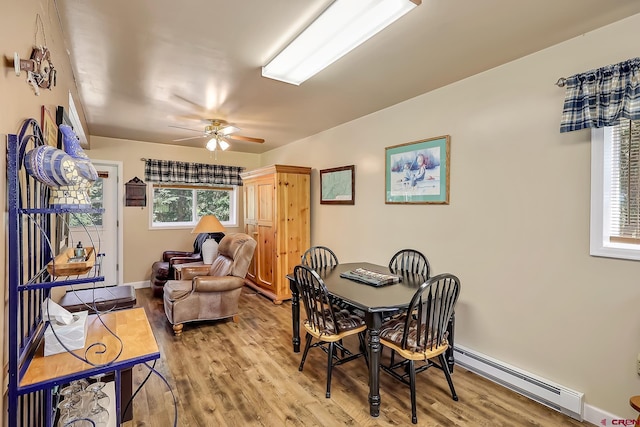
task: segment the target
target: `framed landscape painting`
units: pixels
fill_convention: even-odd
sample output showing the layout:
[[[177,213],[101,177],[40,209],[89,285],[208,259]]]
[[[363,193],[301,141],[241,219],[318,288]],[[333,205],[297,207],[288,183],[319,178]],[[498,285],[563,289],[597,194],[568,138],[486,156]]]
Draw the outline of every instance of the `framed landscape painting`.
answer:
[[[334,204],[353,205],[355,200],[354,175],[355,165],[320,170],[321,204]]]
[[[450,137],[446,135],[438,137],[402,144],[385,148],[385,203],[390,204],[449,204],[450,148]]]

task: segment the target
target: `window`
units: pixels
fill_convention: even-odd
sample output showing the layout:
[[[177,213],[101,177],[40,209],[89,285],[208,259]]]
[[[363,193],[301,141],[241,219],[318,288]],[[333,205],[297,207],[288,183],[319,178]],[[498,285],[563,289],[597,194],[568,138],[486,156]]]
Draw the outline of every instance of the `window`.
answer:
[[[224,226],[232,227],[237,226],[237,186],[225,187],[221,186],[211,187],[180,185],[163,185],[155,184],[149,187],[151,192],[149,200],[151,200],[150,219],[151,228],[190,228],[196,225],[200,217],[209,214],[215,215]]]
[[[640,260],[640,121],[631,121],[623,118],[620,123],[615,126],[592,130],[592,149],[591,222],[590,251],[591,255],[618,258]]]

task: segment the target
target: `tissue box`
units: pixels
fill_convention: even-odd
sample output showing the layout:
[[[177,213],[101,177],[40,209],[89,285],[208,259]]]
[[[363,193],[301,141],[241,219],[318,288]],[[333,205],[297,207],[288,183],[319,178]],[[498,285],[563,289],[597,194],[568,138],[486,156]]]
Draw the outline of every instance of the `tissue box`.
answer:
[[[54,321],[49,322],[44,333],[44,356],[47,356],[71,350],[75,350],[84,348],[87,333],[88,323],[87,319],[88,315],[88,311],[83,311],[74,313],[74,321],[67,325],[58,323]],[[55,328],[55,335],[52,329]],[[66,350],[62,344],[66,345]]]

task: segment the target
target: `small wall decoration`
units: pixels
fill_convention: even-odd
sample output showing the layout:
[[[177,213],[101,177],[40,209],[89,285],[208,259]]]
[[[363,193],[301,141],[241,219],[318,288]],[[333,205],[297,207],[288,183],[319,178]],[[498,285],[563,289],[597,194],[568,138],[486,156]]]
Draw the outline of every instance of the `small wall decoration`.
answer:
[[[142,207],[146,206],[146,184],[136,176],[129,181],[125,185],[125,206],[135,206]]]
[[[390,204],[449,204],[450,146],[450,137],[447,135],[403,144],[385,148],[385,203]]]
[[[42,113],[41,124],[44,141],[45,144],[53,147],[58,149],[58,127],[54,118],[49,109],[42,105]]]
[[[331,204],[354,205],[355,201],[355,182],[354,165],[346,166],[328,169],[320,170],[320,186],[321,190],[320,201],[321,204]]]
[[[27,83],[31,84],[35,92],[35,95],[39,95],[39,88],[51,89],[56,83],[56,71],[51,59],[51,53],[47,47],[46,36],[44,30],[44,26],[39,14],[36,14],[36,27],[35,42],[31,54],[30,59],[26,60],[20,59],[18,52],[14,53],[14,69],[17,76],[20,76],[22,70],[27,72]],[[41,29],[43,45],[37,45],[37,42],[39,30]]]

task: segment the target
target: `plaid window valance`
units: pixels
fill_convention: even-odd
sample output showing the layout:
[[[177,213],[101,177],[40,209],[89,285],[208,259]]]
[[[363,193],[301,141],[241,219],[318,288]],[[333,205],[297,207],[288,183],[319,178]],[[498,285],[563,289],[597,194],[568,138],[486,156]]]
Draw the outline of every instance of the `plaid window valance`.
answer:
[[[230,185],[242,186],[242,181],[240,174],[245,168],[241,167],[206,164],[173,161],[150,159],[145,159],[145,180],[151,182],[164,182],[190,184],[207,184]]]
[[[640,58],[635,58],[617,64],[611,65],[572,76],[566,79],[566,91],[563,111],[560,132],[567,132],[587,128],[598,128],[616,125],[620,118],[634,120],[640,120]]]

